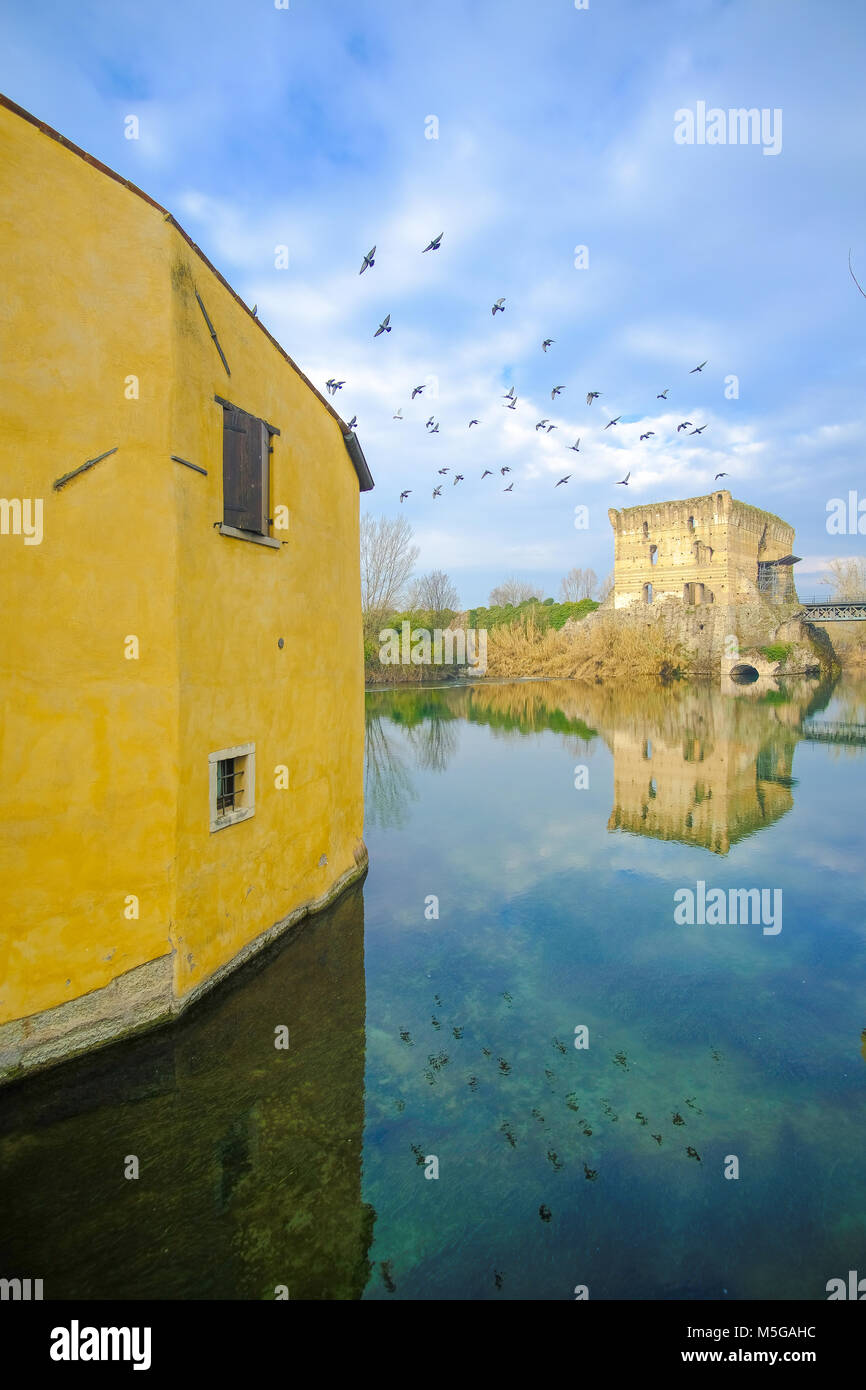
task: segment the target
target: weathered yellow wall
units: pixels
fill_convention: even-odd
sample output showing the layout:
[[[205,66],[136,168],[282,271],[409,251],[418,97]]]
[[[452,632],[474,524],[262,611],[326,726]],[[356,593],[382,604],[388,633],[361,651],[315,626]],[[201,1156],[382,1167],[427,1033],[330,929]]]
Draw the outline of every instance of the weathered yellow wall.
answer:
[[[358,482],[335,418],[161,210],[0,105],[0,247],[7,286],[0,312],[4,369],[0,382],[2,496],[44,499],[44,540],[28,547],[21,536],[0,535],[0,677],[3,689],[0,880],[0,1027],[105,988],[125,971],[162,959],[172,972],[168,1010],[287,915],[325,895],[362,860],[363,677],[360,617]],[[215,392],[275,425],[271,503],[288,505],[292,522],[279,551],[219,535],[213,523],[222,519],[222,413]],[[208,753],[246,741],[256,744],[256,815],[211,835],[208,812]],[[116,444],[119,451],[56,492],[52,480]],[[201,294],[232,368],[227,377],[195,299],[193,284]],[[140,660],[124,660],[124,638],[138,636]],[[289,790],[275,789],[274,767],[289,766]],[[139,377],[139,400],[124,399],[125,378]],[[207,469],[207,478],[170,460],[174,453]],[[130,893],[141,901],[138,921],[123,916]]]
[[[40,545],[25,545],[21,536],[0,535],[0,684],[3,694],[0,794],[0,1022],[38,1012],[104,986],[117,975],[169,951],[173,896],[177,707],[174,607],[176,532],[164,391],[172,370],[165,228],[159,212],[17,116],[0,106],[0,256],[5,270],[0,308],[0,441],[2,496],[44,499],[44,535]],[[117,444],[119,451],[57,492],[53,480]],[[139,401],[124,399],[124,378],[134,372],[142,381]],[[124,638],[133,633],[140,639],[140,660],[124,660]],[[123,917],[128,894],[140,897],[139,920]]]

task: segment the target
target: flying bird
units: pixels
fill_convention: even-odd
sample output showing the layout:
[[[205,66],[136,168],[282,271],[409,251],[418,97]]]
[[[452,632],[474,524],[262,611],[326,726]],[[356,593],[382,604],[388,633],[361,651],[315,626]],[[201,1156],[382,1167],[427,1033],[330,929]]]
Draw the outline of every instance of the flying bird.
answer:
[[[424,427],[428,429],[434,424],[434,417],[430,416]]]
[[[515,397],[509,404],[509,405],[505,407],[513,410],[516,409],[517,397]]]
[[[476,419],[472,419],[469,423],[469,428],[470,428],[474,425],[478,425],[480,422]]]
[[[493,306],[491,311],[494,316],[497,311],[504,312],[505,297],[503,297],[496,301]]]
[[[384,332],[390,333],[391,329],[390,322],[390,314],[388,314],[373,335],[374,337],[378,336]]]
[[[599,397],[601,393],[596,391],[591,391],[587,393],[586,402],[588,405],[592,405],[593,400]]]
[[[666,388],[662,393],[657,394],[656,399],[666,400],[670,388]]]
[[[698,435],[706,429],[707,423],[702,426],[691,430],[691,434],[695,435],[696,434]]]
[[[546,417],[537,423],[535,427],[536,431],[545,428],[548,423],[548,419]]]
[[[542,348],[546,353],[549,347],[556,341],[550,338],[543,340],[542,344]]]
[[[406,490],[400,493],[400,502],[402,503],[410,494],[412,490]]]
[[[622,417],[614,417],[605,427],[604,426],[605,430],[613,425],[616,425],[621,418]]]
[[[459,482],[464,480],[464,475],[459,475],[455,475],[453,482],[455,486]]]
[[[576,451],[574,452],[579,452],[580,439],[579,436],[575,444],[571,446],[569,446],[571,450]]]
[[[502,476],[512,471],[509,466],[504,466],[500,468],[500,472]]]
[[[719,472],[714,476],[714,480],[718,480],[719,478],[730,475],[726,472]]]
[[[697,372],[701,372],[704,366],[708,364],[706,360],[695,368],[691,370],[689,374],[693,374]]]
[[[503,393],[503,399],[516,399],[515,391],[513,385],[507,393]]]
[[[424,249],[425,253],[432,250],[439,250],[444,233],[434,238]]]
[[[558,426],[554,424],[549,424],[547,427],[547,431],[548,433],[557,428],[558,428]]]
[[[253,317],[257,317],[257,304],[254,304],[252,311],[252,313]]]
[[[490,470],[486,470],[486,468],[482,474],[482,479],[487,476],[493,476],[492,471]]]
[[[691,426],[693,422],[688,421],[684,421],[677,426],[677,432],[680,432],[685,429]]]
[[[442,485],[437,486],[432,493],[433,498],[440,497],[442,489]]]
[[[356,427],[357,423],[357,417],[358,416],[354,415],[348,425],[348,429],[352,430]]]
[[[623,485],[627,487],[630,476],[630,472],[626,474],[624,479],[619,481],[616,485]]]
[[[551,400],[555,399],[558,394],[565,388],[561,385],[553,388],[551,392]]]
[[[555,487],[565,484],[569,481],[571,475],[567,475],[560,479],[555,485]]]
[[[504,492],[509,492],[513,490],[513,486],[514,486],[513,482],[503,489]]]
[[[396,420],[403,420],[402,411],[399,407],[397,411],[392,418]]]
[[[366,269],[373,266],[375,263],[374,259],[376,250],[374,245],[369,252],[364,257],[361,269],[360,268],[359,275],[363,274]]]
[[[649,431],[640,435],[640,442],[654,436],[655,432],[653,431]]]
[[[425,384],[414,388],[411,395],[411,399],[415,399],[416,396],[421,394],[425,388]]]
[[[440,475],[445,475],[450,471],[449,467],[444,467],[437,470]]]
[[[439,426],[438,422],[430,429],[430,434],[439,432]]]

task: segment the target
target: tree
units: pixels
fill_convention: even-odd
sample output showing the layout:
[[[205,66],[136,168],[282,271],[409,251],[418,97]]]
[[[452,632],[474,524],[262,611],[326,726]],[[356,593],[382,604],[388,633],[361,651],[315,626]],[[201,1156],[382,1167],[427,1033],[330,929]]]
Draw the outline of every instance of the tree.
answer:
[[[598,581],[595,572],[590,568],[573,567],[562,580],[560,586],[560,596],[562,602],[577,602],[582,599],[591,597]]]
[[[847,557],[833,559],[828,566],[828,571],[822,582],[830,586],[835,597],[841,600],[860,600],[866,598],[866,557]]]
[[[419,553],[419,548],[411,543],[413,535],[412,527],[405,518],[373,517],[367,513],[361,517],[360,533],[362,610],[365,636],[380,628],[384,618],[399,608]]]
[[[435,570],[413,581],[409,592],[408,605],[410,609],[428,612],[438,619],[448,613],[459,611],[459,595],[449,576],[441,570]]]
[[[608,598],[614,589],[614,572],[611,570],[602,582],[598,591],[598,597],[600,602]]]
[[[541,600],[544,596],[543,590],[527,581],[521,580],[511,575],[491,591],[489,597],[489,606],[494,607],[506,606],[508,604],[516,605],[533,598]]]

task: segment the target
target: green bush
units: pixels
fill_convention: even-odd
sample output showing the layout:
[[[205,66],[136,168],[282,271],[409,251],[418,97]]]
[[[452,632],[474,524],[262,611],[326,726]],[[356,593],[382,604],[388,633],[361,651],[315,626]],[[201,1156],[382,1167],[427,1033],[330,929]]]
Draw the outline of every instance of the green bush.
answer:
[[[765,656],[767,660],[776,663],[784,661],[789,657],[793,649],[793,643],[775,643],[760,648],[761,653]]]

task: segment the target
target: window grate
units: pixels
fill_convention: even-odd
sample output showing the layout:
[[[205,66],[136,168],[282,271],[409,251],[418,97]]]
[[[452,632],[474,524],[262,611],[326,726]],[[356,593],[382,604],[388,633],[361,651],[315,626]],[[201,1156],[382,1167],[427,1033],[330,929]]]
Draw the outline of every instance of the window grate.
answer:
[[[244,771],[242,764],[242,759],[233,757],[219,760],[217,764],[217,790],[216,807],[218,816],[239,806],[243,790],[242,782]]]

